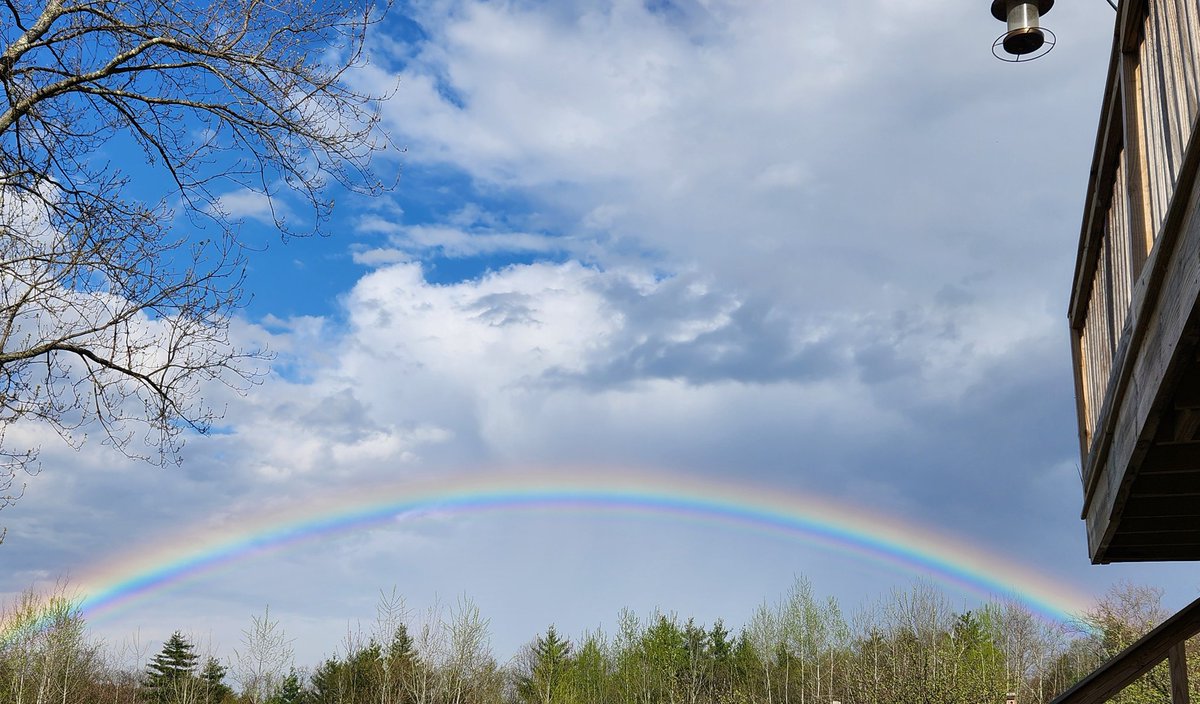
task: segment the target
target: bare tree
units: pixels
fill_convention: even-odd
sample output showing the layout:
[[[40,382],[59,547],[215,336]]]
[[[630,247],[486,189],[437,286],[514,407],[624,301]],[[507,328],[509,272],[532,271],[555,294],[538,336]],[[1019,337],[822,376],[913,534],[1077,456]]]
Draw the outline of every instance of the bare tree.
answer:
[[[102,668],[99,644],[90,642],[85,633],[85,625],[77,599],[63,582],[59,582],[48,595],[41,595],[30,589],[20,594],[0,612],[0,701],[39,704],[70,704],[92,700],[91,684],[97,680]]]
[[[251,627],[243,631],[242,647],[234,651],[234,676],[241,687],[243,697],[253,704],[261,704],[274,694],[286,671],[293,663],[294,652],[291,643],[277,620],[271,620],[268,606],[261,617],[251,616]]]
[[[371,171],[371,157],[387,145],[376,128],[378,98],[348,87],[346,73],[363,62],[366,32],[377,17],[372,0],[182,0],[4,0],[0,17],[0,257],[0,507],[15,499],[14,475],[35,466],[37,445],[4,435],[19,419],[41,420],[78,447],[93,430],[124,454],[160,463],[177,462],[185,432],[207,430],[215,409],[202,396],[206,383],[217,381],[241,389],[254,382],[263,354],[257,349],[240,349],[229,337],[229,319],[242,302],[243,252],[235,203],[253,201],[284,236],[317,233],[333,207],[326,187],[336,183],[360,193],[386,187]]]

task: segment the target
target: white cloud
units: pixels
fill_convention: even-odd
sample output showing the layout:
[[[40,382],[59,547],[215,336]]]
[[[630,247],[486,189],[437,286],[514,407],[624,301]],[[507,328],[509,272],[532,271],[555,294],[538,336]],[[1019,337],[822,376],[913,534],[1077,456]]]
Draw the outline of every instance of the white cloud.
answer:
[[[1048,210],[1032,226],[1019,215],[1051,199],[1076,199],[1085,177],[1065,165],[1086,162],[1092,142],[1064,104],[1098,97],[1101,81],[1073,68],[1106,55],[1106,34],[1088,35],[1111,18],[1054,15],[1068,22],[1095,55],[1065,54],[1034,79],[1014,74],[990,56],[991,16],[958,3],[677,3],[673,12],[654,12],[639,2],[585,3],[552,11],[519,3],[480,3],[463,0],[418,14],[429,39],[406,49],[398,96],[385,107],[385,119],[410,147],[408,159],[459,168],[487,187],[509,190],[531,200],[573,238],[570,250],[608,266],[626,260],[628,242],[640,253],[653,252],[667,271],[699,271],[735,295],[760,296],[794,316],[899,312],[929,305],[948,280],[1020,308],[1041,304],[1044,294],[1028,287],[1067,276],[1074,249],[1065,245],[1029,262],[1029,248],[1042,248],[1048,231],[1077,229],[1072,208]],[[426,247],[538,250],[542,240],[507,241],[457,227],[428,226]],[[1038,180],[1051,194],[1022,184],[1028,161],[1011,157],[1016,146],[1040,155]],[[1044,128],[1033,135],[996,117],[1014,114],[1018,90],[1023,114],[1039,114]],[[362,79],[391,85],[380,66]]]
[[[1073,448],[1063,309],[1109,31],[1088,34],[1112,18],[1061,3],[1052,18],[1077,39],[1032,68],[995,64],[986,49],[998,29],[984,9],[957,2],[692,2],[658,14],[635,1],[601,3],[436,2],[418,7],[426,40],[396,49],[408,62],[384,114],[411,162],[459,172],[499,203],[510,193],[526,212],[499,213],[469,201],[423,223],[400,193],[345,225],[366,239],[350,255],[369,270],[340,297],[338,316],[236,321],[235,336],[276,350],[279,373],[243,399],[225,392],[227,434],[193,442],[182,472],[150,474],[104,456],[53,455],[76,474],[42,476],[15,512],[10,542],[42,541],[54,521],[55,554],[104,555],[103,546],[171,524],[378,480],[524,464],[663,467],[771,482],[783,489],[841,495],[873,507],[940,522],[941,528],[993,544],[1054,531],[1060,544],[1029,540],[1028,555],[1051,571],[1081,573],[1057,548],[1084,562],[1067,468]],[[385,533],[339,543],[327,574],[301,556],[281,558],[323,595],[352,579],[370,593],[402,579],[411,590],[485,591],[518,572],[503,557],[535,570],[538,549],[626,567],[610,584],[634,583],[669,555],[707,548],[623,524],[628,544],[609,544],[578,526],[545,537],[529,524],[481,533],[449,521],[422,527],[427,544]],[[430,284],[419,260],[513,254],[568,260],[515,265],[451,284]],[[777,570],[796,572],[794,552],[757,544],[720,552],[730,563],[760,550]],[[111,505],[96,536],[78,509],[99,494]],[[227,207],[249,218],[264,217],[261,201],[231,193]],[[774,588],[748,579],[722,588],[762,599]],[[381,61],[361,79],[392,87]],[[575,585],[575,597],[597,596],[610,582]],[[25,556],[14,567],[33,575],[39,558]],[[311,593],[296,579],[294,602]],[[621,564],[623,550],[645,559]],[[487,596],[508,607],[498,587]]]
[[[355,262],[371,266],[412,260],[421,255],[438,255],[451,258],[457,258],[499,254],[550,254],[570,249],[571,243],[563,238],[531,233],[474,229],[470,230],[446,225],[404,225],[375,215],[362,218],[357,226],[360,233],[388,234],[390,247],[365,249],[354,253]]]
[[[214,206],[220,214],[233,220],[250,219],[269,226],[274,226],[276,222],[287,220],[293,213],[280,198],[273,198],[259,191],[244,188],[219,195]]]
[[[353,262],[365,266],[372,267],[402,263],[414,260],[413,255],[401,249],[390,247],[356,249],[352,254]]]

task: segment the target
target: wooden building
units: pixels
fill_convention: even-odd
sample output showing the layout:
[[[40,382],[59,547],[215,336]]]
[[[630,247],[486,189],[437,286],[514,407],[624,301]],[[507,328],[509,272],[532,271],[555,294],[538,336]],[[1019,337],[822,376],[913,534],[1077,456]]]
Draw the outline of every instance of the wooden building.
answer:
[[[1089,183],[1069,309],[1074,363],[1084,497],[1083,510],[1091,558],[1095,563],[1200,559],[1200,183],[1196,182],[1200,153],[1196,125],[1200,107],[1200,4],[1195,0],[1120,0]]]

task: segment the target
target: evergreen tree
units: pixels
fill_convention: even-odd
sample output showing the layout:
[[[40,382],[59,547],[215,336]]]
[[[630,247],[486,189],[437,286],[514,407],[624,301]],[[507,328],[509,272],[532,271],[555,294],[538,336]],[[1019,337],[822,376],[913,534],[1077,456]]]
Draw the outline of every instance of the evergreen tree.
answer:
[[[723,621],[718,618],[708,633],[708,650],[711,660],[711,667],[709,689],[709,695],[714,700],[732,695],[734,671],[733,656],[735,644],[731,639],[731,633],[724,625]]]
[[[391,641],[381,662],[381,671],[379,679],[380,694],[387,701],[393,704],[403,704],[409,700],[406,684],[411,680],[414,670],[418,666],[414,642],[405,625],[401,623],[394,628]]]
[[[143,688],[147,699],[162,704],[173,704],[193,701],[198,688],[195,674],[196,664],[199,657],[195,652],[194,646],[177,630],[164,644],[160,653],[153,658],[147,667],[147,672],[143,682]]]
[[[201,687],[200,701],[204,704],[220,704],[233,695],[232,689],[224,683],[224,678],[227,672],[226,668],[219,663],[215,658],[209,657],[200,673]]]
[[[733,650],[732,657],[732,669],[734,677],[734,689],[741,692],[745,698],[751,700],[766,699],[765,689],[763,683],[768,682],[764,676],[763,658],[758,652],[745,629],[743,629]]]
[[[350,693],[350,701],[386,700],[386,696],[380,690],[384,680],[385,672],[382,647],[372,638],[365,647],[360,647],[347,655],[344,666],[340,673],[343,680],[342,685],[343,690]]]
[[[345,690],[343,673],[345,668],[342,662],[336,658],[330,658],[315,669],[311,676],[312,701],[318,704],[331,704],[342,701]]]
[[[685,661],[681,670],[677,672],[678,687],[685,701],[696,702],[706,690],[711,690],[712,654],[709,648],[707,631],[701,626],[696,624],[694,618],[689,618],[683,628]]]
[[[304,693],[299,675],[294,667],[290,669],[288,676],[284,677],[275,693],[268,700],[268,704],[299,704],[304,701]]]
[[[569,642],[558,635],[555,628],[551,624],[545,636],[539,636],[532,648],[529,672],[519,678],[517,689],[522,701],[534,704],[551,704],[564,700],[570,657],[571,646]]]

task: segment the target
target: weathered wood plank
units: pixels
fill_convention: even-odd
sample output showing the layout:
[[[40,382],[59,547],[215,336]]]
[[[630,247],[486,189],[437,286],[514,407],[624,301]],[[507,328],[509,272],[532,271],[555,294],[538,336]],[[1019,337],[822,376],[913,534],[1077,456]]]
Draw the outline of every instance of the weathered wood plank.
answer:
[[[1195,308],[1200,296],[1200,223],[1196,211],[1195,175],[1200,156],[1200,146],[1194,134],[1187,151],[1187,162],[1180,176],[1180,193],[1172,201],[1167,224],[1150,258],[1154,268],[1142,275],[1159,280],[1148,282],[1142,310],[1135,310],[1133,338],[1138,340],[1128,378],[1123,371],[1116,376],[1117,384],[1124,383],[1124,389],[1116,392],[1119,398],[1112,439],[1102,470],[1107,476],[1097,478],[1096,489],[1087,506],[1089,545],[1095,561],[1104,562],[1103,550],[1118,528],[1125,500],[1143,455],[1149,451],[1158,423],[1158,417],[1169,404],[1171,385],[1191,366],[1194,350],[1180,343],[1186,341],[1200,325],[1200,312]]]
[[[1112,562],[1126,563],[1141,562],[1188,562],[1200,560],[1200,545],[1181,544],[1177,545],[1140,546],[1111,549],[1106,556]]]
[[[1142,473],[1136,480],[1132,492],[1131,497],[1168,496],[1195,495],[1200,494],[1200,470],[1190,472],[1175,472],[1151,474]]]
[[[1123,52],[1136,51],[1140,45],[1147,12],[1147,0],[1124,0],[1120,5],[1117,21],[1115,42]]]
[[[1122,515],[1129,517],[1148,517],[1183,516],[1200,517],[1200,499],[1195,495],[1171,496],[1131,496],[1127,498]]]
[[[1197,163],[1200,159],[1195,130],[1200,101],[1200,10],[1192,0],[1123,0],[1120,5],[1088,191],[1069,311],[1072,330],[1085,499],[1083,508],[1093,560],[1106,562],[1105,549],[1122,527],[1123,517],[1139,519],[1138,512],[1156,507],[1175,512],[1178,496],[1158,496],[1171,492],[1187,494],[1190,479],[1179,476],[1138,484],[1139,471],[1157,472],[1155,439],[1190,443],[1200,436],[1200,390],[1173,400],[1170,392],[1194,368],[1200,317],[1200,219],[1195,212]]]
[[[1171,690],[1171,698],[1172,704],[1189,704],[1189,697],[1187,665],[1185,642],[1180,641],[1168,650],[1168,656]]]
[[[1152,548],[1172,546],[1176,547],[1185,545],[1200,549],[1200,530],[1190,530],[1186,531],[1170,531],[1134,533],[1123,531],[1115,537],[1108,547],[1114,551],[1129,548]]]
[[[1087,458],[1091,436],[1091,431],[1087,425],[1087,407],[1085,375],[1084,365],[1086,361],[1083,349],[1084,342],[1081,329],[1072,327],[1071,332],[1071,349],[1076,405],[1075,403],[1080,457]],[[1086,478],[1083,485],[1087,486]]]
[[[1157,444],[1151,447],[1143,460],[1140,471],[1143,475],[1176,472],[1190,472],[1200,470],[1200,442],[1191,442],[1175,444]]]
[[[1161,516],[1159,517],[1125,517],[1122,522],[1122,533],[1155,532],[1171,532],[1191,530],[1197,528],[1197,521],[1192,517],[1183,517]]]
[[[1136,52],[1126,51],[1120,55],[1120,72],[1121,98],[1123,110],[1124,150],[1127,163],[1127,200],[1129,213],[1131,242],[1136,243],[1131,262],[1134,282],[1143,269],[1157,233],[1150,223],[1149,204],[1150,197],[1145,157],[1146,151],[1145,136],[1141,127],[1143,120],[1140,97],[1141,89],[1140,75]]]
[[[1105,215],[1101,205],[1108,192],[1106,179],[1110,178],[1111,155],[1121,147],[1122,137],[1118,128],[1120,97],[1119,81],[1114,70],[1110,71],[1106,81],[1096,142],[1086,195],[1086,209],[1084,215],[1076,261],[1074,279],[1068,310],[1068,316],[1073,326],[1082,327],[1087,313],[1087,303],[1090,299],[1096,264],[1096,253],[1101,235],[1099,223]],[[1111,63],[1114,67],[1119,59],[1119,53],[1115,45],[1112,51]]]

